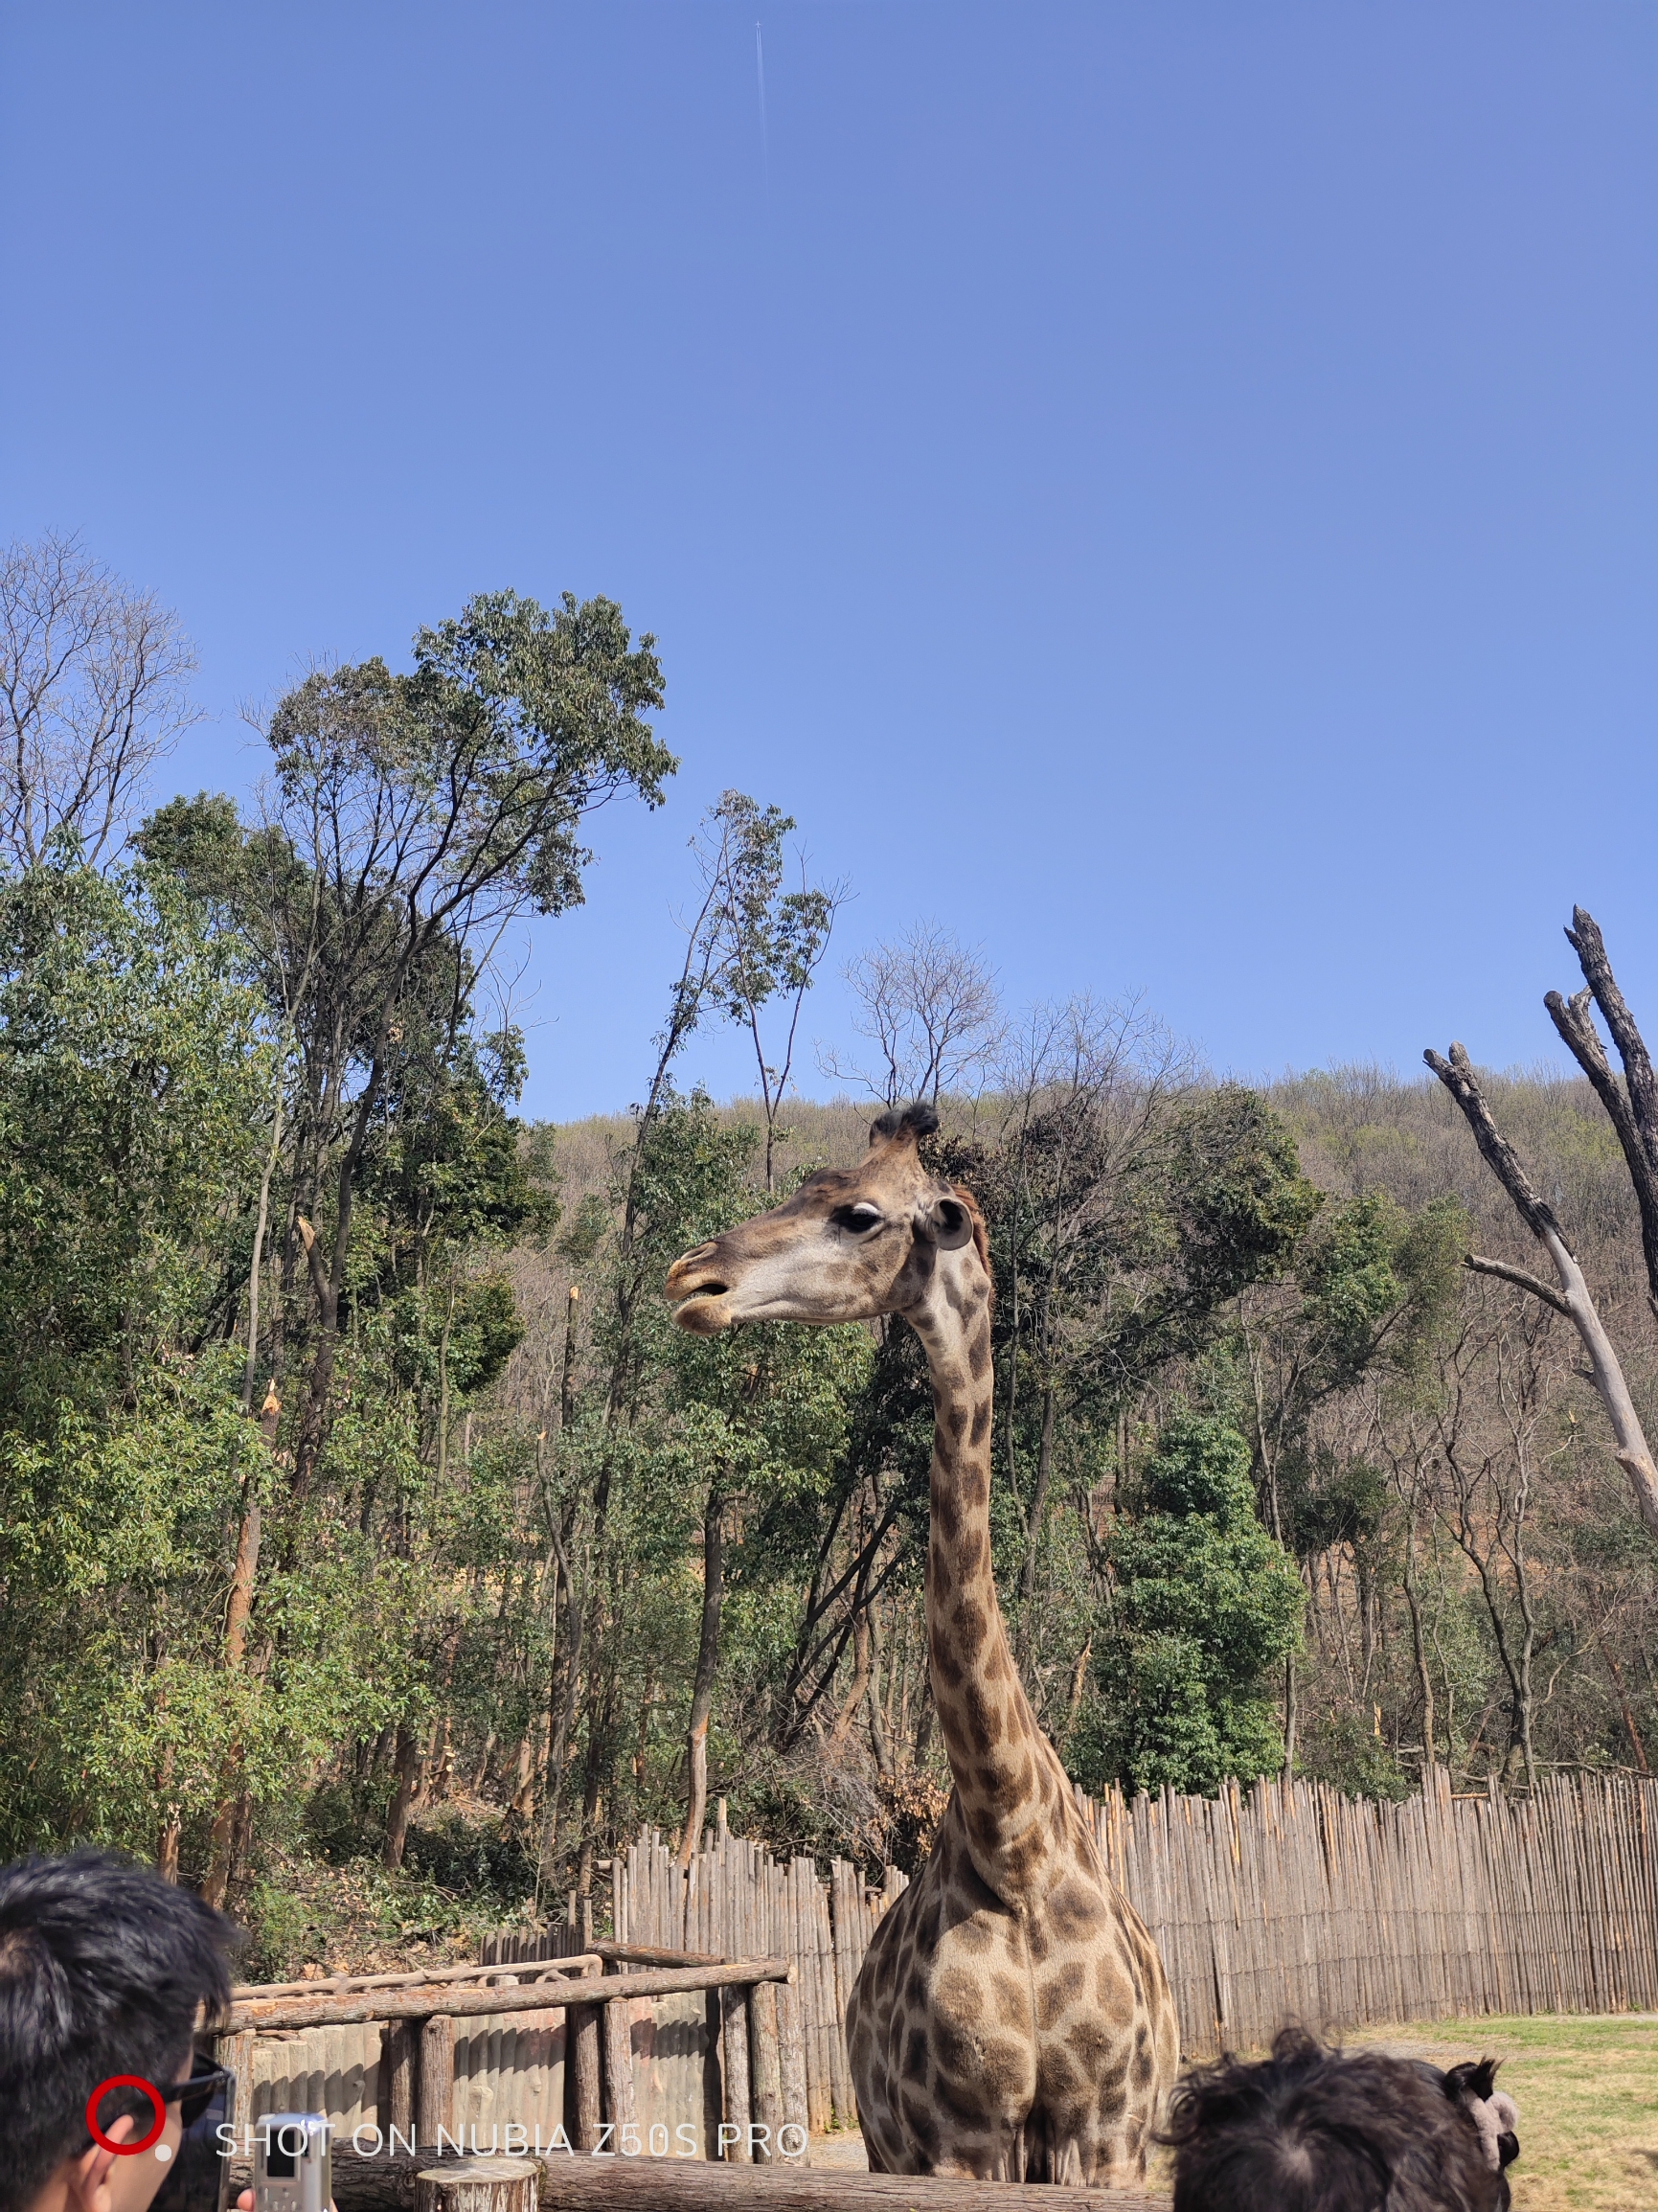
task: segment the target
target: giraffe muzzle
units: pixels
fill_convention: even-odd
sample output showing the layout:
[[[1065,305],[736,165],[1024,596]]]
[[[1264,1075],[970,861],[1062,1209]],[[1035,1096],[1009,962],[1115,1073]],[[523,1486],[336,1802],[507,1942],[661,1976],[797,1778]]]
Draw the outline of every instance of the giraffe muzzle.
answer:
[[[693,1334],[713,1334],[728,1324],[731,1317],[721,1303],[729,1294],[729,1284],[707,1266],[716,1248],[710,1243],[681,1257],[669,1271],[665,1288],[673,1306],[675,1322]]]
[[[728,1325],[732,1317],[724,1302],[728,1294],[728,1287],[722,1283],[700,1284],[677,1296],[672,1317],[678,1326],[693,1334],[714,1334]]]

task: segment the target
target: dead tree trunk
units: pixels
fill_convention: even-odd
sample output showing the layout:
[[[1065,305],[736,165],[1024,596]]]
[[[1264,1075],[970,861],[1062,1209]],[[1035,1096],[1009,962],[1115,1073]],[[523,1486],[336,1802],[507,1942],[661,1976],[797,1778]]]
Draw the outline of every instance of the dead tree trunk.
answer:
[[[1510,1281],[1551,1305],[1573,1323],[1588,1356],[1592,1379],[1612,1425],[1616,1458],[1629,1477],[1639,1510],[1651,1535],[1658,1539],[1658,1475],[1618,1357],[1591,1297],[1586,1281],[1551,1208],[1536,1193],[1511,1146],[1498,1131],[1477,1076],[1461,1043],[1452,1043],[1448,1061],[1430,1049],[1423,1058],[1461,1106],[1480,1150],[1526,1224],[1548,1253],[1559,1283],[1558,1290],[1522,1267],[1475,1254],[1465,1257],[1469,1268]]]
[[[699,1840],[707,1804],[707,1741],[719,1657],[723,1590],[725,1495],[717,1480],[709,1493],[704,1520],[704,1585],[698,1653],[693,1679],[687,1746],[688,1783],[687,1811],[677,1863],[682,1871],[689,1866]]]

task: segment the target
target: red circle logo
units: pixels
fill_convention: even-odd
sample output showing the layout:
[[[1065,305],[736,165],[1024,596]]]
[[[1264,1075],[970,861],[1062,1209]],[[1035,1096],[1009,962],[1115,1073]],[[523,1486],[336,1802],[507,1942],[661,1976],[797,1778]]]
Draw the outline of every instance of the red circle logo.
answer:
[[[138,2155],[155,2143],[163,2132],[166,2123],[166,2106],[158,2088],[142,2077],[123,2075],[108,2078],[92,2092],[86,2108],[86,2124],[96,2143],[102,2149],[119,2156]],[[119,2087],[132,2087],[144,2091],[156,2114],[150,2132],[139,2140],[118,2144],[102,2132],[98,2121],[98,2108],[108,2092]]]

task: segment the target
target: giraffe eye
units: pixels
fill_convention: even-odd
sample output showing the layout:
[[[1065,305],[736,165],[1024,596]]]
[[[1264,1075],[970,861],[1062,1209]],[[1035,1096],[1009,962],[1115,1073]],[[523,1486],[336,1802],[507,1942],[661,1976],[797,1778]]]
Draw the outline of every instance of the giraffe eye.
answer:
[[[856,1235],[865,1234],[881,1226],[883,1218],[878,1208],[865,1202],[861,1202],[838,1210],[833,1218],[837,1225]]]

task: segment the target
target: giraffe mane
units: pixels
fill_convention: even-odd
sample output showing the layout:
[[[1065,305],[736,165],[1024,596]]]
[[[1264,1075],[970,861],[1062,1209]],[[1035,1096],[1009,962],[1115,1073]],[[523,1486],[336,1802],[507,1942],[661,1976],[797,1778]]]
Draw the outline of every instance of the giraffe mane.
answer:
[[[989,1311],[993,1312],[995,1300],[995,1288],[988,1245],[987,1223],[979,1203],[971,1191],[962,1184],[952,1183],[950,1187],[952,1195],[965,1208],[971,1222],[975,1247],[989,1285]]]

